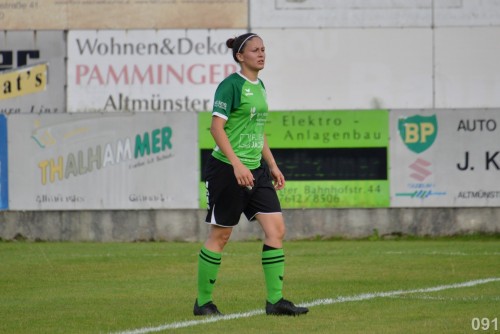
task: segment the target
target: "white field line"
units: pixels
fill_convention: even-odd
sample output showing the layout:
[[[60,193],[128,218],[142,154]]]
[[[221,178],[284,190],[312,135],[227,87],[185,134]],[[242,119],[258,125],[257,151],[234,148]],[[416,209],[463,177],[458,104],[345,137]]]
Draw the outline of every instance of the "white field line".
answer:
[[[500,302],[500,296],[490,297],[479,296],[471,297],[454,297],[432,296],[424,294],[422,295],[416,295],[394,296],[388,297],[393,299],[420,300],[426,300],[447,301],[451,302],[458,301],[470,302],[483,301],[491,301]]]
[[[466,282],[418,289],[406,290],[399,290],[383,292],[368,293],[352,296],[342,296],[335,298],[321,299],[306,303],[301,303],[300,306],[313,307],[323,305],[328,305],[341,303],[361,301],[377,298],[400,296],[405,294],[424,293],[434,292],[453,289],[465,288],[500,281],[500,277],[494,277],[492,278],[481,279]],[[115,334],[144,334],[173,329],[192,327],[204,324],[229,320],[252,317],[258,315],[265,314],[264,310],[255,310],[243,313],[238,313],[226,315],[218,317],[209,317],[198,320],[185,321],[170,323],[153,327],[148,327],[118,332]]]

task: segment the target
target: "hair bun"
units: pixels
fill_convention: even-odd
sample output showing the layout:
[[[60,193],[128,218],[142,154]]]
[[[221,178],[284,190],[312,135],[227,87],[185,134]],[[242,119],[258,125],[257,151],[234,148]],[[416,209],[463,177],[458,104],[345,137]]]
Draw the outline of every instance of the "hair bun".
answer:
[[[231,49],[232,49],[235,41],[235,38],[229,38],[226,42],[226,46]]]

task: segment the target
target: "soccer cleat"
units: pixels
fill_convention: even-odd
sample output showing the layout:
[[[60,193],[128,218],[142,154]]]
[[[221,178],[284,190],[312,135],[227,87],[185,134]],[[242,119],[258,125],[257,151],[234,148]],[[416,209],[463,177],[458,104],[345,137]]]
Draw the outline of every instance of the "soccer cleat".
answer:
[[[302,314],[306,314],[309,310],[305,307],[297,307],[291,302],[283,298],[274,304],[269,303],[271,302],[266,302],[266,315],[275,315],[282,316],[280,315],[297,316]]]
[[[217,309],[216,305],[211,302],[209,302],[201,306],[198,306],[198,303],[196,299],[194,306],[193,313],[196,316],[220,316],[223,314]]]

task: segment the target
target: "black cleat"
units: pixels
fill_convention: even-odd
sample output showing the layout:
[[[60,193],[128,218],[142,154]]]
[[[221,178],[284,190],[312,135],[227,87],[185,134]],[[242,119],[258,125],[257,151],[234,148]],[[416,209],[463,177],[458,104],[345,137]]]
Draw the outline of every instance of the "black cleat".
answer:
[[[276,315],[280,316],[284,315],[293,316],[297,316],[302,314],[306,314],[309,310],[308,308],[304,307],[297,307],[291,302],[282,298],[281,300],[274,304],[272,304],[269,302],[266,303],[266,315]]]
[[[217,309],[216,305],[211,302],[211,301],[201,306],[198,306],[198,303],[196,299],[194,306],[193,313],[196,316],[220,316],[223,314]]]

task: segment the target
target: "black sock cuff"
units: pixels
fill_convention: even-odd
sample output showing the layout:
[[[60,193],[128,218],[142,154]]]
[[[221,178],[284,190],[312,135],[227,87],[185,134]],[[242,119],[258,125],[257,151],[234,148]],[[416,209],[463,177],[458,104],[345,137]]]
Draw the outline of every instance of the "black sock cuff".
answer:
[[[263,252],[272,250],[276,250],[279,248],[275,248],[270,246],[266,244],[264,244],[263,247]]]

